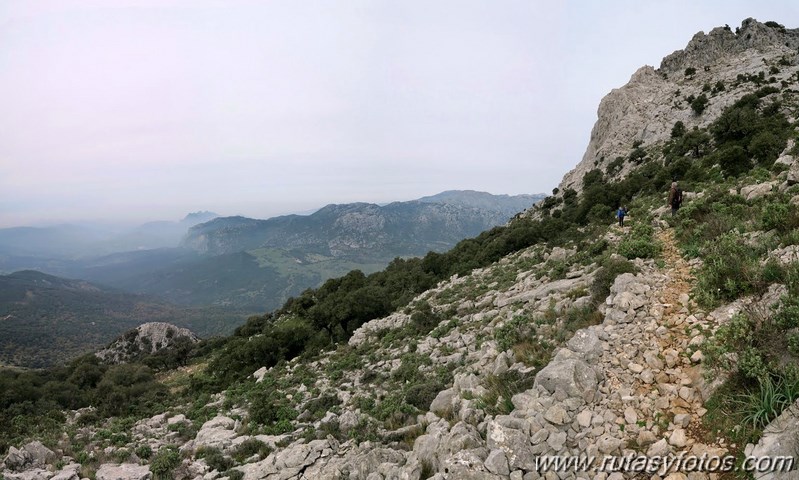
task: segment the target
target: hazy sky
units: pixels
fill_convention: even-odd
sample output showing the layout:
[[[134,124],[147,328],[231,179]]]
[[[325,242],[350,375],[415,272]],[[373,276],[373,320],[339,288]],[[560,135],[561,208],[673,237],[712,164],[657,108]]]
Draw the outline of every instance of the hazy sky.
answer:
[[[663,56],[684,47],[694,33],[721,25],[738,26],[745,17],[777,21],[791,28],[799,26],[797,2],[726,1],[578,1],[434,0],[336,1],[0,0],[0,226],[98,219],[177,219],[190,211],[205,210],[263,218],[338,202],[407,200],[449,189],[472,189],[508,194],[549,192],[583,155],[600,99],[613,88],[623,85],[640,65],[658,65]]]

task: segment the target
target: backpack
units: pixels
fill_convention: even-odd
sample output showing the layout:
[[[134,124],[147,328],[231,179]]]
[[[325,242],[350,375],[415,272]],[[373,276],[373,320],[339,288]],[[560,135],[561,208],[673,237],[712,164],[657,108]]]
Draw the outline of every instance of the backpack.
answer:
[[[673,208],[679,208],[682,202],[682,193],[681,189],[677,188],[674,192],[673,196],[672,197],[672,203],[671,203]]]

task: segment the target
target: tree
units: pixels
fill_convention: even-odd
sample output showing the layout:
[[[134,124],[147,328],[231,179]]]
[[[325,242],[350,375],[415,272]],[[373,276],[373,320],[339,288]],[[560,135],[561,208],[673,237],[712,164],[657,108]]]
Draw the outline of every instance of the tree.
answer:
[[[689,67],[685,69],[685,77],[692,76],[696,73],[696,69],[693,67]]]
[[[705,94],[702,94],[697,97],[691,102],[691,107],[696,115],[701,115],[704,111],[708,103],[708,99]]]
[[[710,145],[710,135],[697,127],[695,127],[683,137],[682,143],[685,150],[683,151],[691,151],[695,158],[701,157]]]
[[[671,138],[679,138],[683,136],[685,134],[686,130],[684,123],[681,121],[677,121],[674,125],[671,131]]]
[[[777,158],[780,152],[784,149],[786,142],[770,131],[768,130],[763,130],[754,135],[748,147],[749,153],[761,164],[768,166]]]
[[[718,151],[714,154],[718,163],[724,172],[733,176],[737,176],[751,169],[752,165],[750,160],[745,150],[741,147],[737,145],[733,145]]]

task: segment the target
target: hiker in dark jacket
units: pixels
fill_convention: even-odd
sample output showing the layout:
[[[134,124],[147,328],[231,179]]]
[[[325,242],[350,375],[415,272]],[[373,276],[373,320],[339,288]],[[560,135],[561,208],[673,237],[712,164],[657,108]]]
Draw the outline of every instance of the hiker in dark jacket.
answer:
[[[668,198],[667,205],[671,207],[672,216],[675,216],[682,203],[683,198],[682,195],[682,190],[678,186],[677,181],[672,182]]]
[[[624,227],[624,219],[628,212],[628,209],[624,206],[620,206],[616,214],[619,224],[620,227]]]

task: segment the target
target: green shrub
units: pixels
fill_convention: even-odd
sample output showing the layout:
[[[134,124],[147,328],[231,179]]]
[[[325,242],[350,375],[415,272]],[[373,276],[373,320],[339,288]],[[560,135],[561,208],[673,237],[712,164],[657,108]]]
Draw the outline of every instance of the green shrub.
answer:
[[[233,466],[233,461],[229,458],[225,456],[219,448],[211,447],[202,447],[197,450],[195,456],[199,459],[205,459],[206,463],[212,470],[216,470],[219,472],[225,472]]]
[[[799,395],[799,380],[783,375],[778,375],[775,381],[769,374],[758,378],[758,386],[751,391],[737,396],[737,401],[744,414],[744,422],[748,424],[754,429],[763,429],[786,408],[793,404]]]
[[[441,317],[438,313],[434,312],[430,304],[426,301],[422,301],[411,315],[411,319],[417,331],[421,334],[426,334],[433,330],[441,321]]]
[[[704,111],[709,101],[706,95],[703,93],[694,99],[690,104],[692,109],[696,115],[701,115]]]
[[[305,406],[305,409],[309,410],[314,418],[322,418],[332,408],[342,403],[336,395],[328,394],[326,393],[307,402]]]
[[[499,351],[505,351],[526,340],[535,334],[535,323],[529,317],[522,315],[516,315],[511,320],[507,321],[501,326],[494,330],[494,339],[496,340]]]
[[[405,394],[405,402],[423,411],[427,411],[438,393],[446,388],[441,382],[435,381],[429,381],[409,387]]]
[[[226,474],[229,480],[243,480],[244,476],[244,473],[238,470],[229,470]]]
[[[780,233],[787,233],[799,227],[799,214],[797,214],[795,207],[787,203],[779,202],[769,202],[763,205],[761,222],[764,230],[776,230]]]
[[[658,255],[660,251],[660,247],[655,242],[653,236],[653,228],[648,224],[644,222],[639,222],[634,225],[631,231],[620,243],[618,249],[619,254],[629,259],[636,258],[652,258]]]
[[[169,445],[161,448],[150,463],[150,470],[153,474],[154,480],[166,480],[171,479],[171,472],[180,464],[180,454],[177,447],[173,445]]]
[[[152,455],[152,449],[147,445],[141,445],[135,449],[135,454],[140,458],[145,460],[149,459]]]
[[[714,242],[709,242],[705,252],[703,265],[698,273],[694,291],[697,301],[702,305],[708,307],[715,307],[722,301],[732,301],[742,296],[762,291],[766,287],[761,281],[761,271],[756,250],[745,244],[741,235],[736,232],[723,234]]]
[[[241,463],[254,455],[258,454],[261,458],[265,458],[271,453],[272,449],[265,443],[255,438],[250,438],[237,446],[232,455],[235,460]]]
[[[625,259],[609,258],[602,265],[594,277],[594,281],[591,286],[592,303],[597,305],[605,301],[610,292],[610,289],[617,276],[626,273],[637,273],[637,269],[632,263]]]
[[[193,439],[196,435],[198,431],[196,427],[190,422],[182,421],[168,425],[167,429],[172,432],[177,432],[181,439],[187,441]]]

